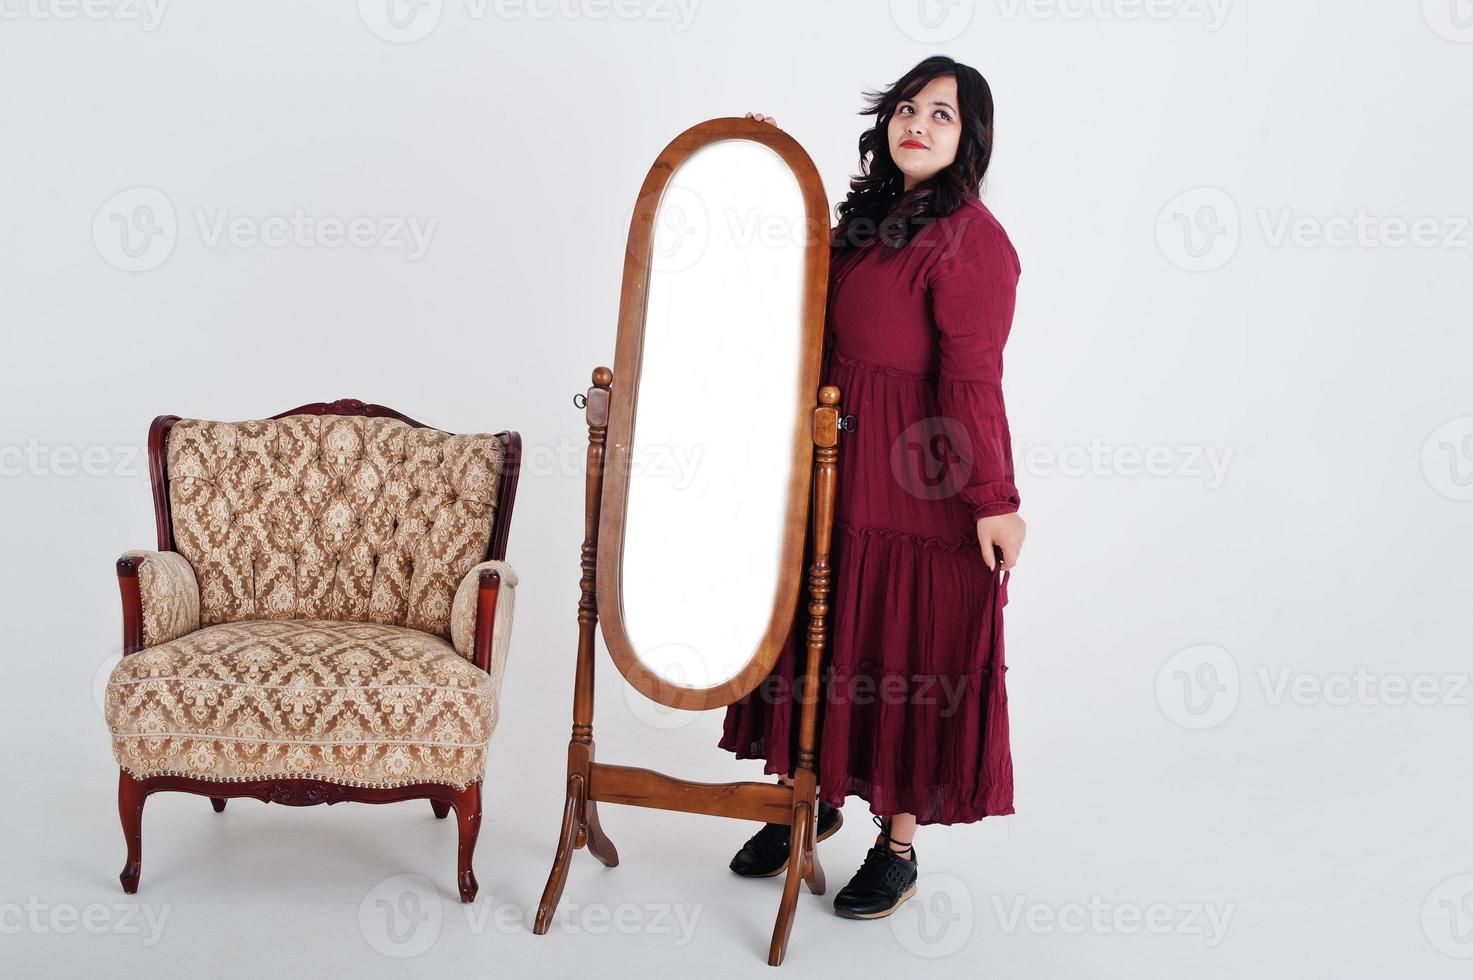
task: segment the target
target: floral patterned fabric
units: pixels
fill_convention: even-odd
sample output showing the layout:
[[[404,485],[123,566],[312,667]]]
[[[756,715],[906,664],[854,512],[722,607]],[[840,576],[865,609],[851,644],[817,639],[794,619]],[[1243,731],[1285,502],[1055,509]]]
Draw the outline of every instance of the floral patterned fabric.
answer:
[[[451,637],[456,650],[467,659],[473,658],[478,606],[480,573],[486,569],[496,569],[500,575],[499,595],[497,601],[493,637],[492,661],[494,665],[509,643],[516,588],[518,580],[515,570],[505,561],[492,560],[480,563],[471,569],[463,579],[455,595],[452,608]]]
[[[416,629],[372,623],[349,623],[307,619],[250,621],[209,626],[123,658],[110,678],[106,693],[106,714],[118,763],[138,779],[165,773],[217,780],[313,778],[351,785],[387,787],[431,781],[459,788],[483,778],[487,743],[496,724],[501,671],[488,674],[465,660],[446,640]]]
[[[142,611],[142,638],[144,647],[151,647],[187,634],[199,628],[200,622],[199,592],[194,573],[188,561],[176,552],[132,550],[124,553],[124,557],[142,557],[138,570]]]
[[[198,582],[201,626],[257,620],[325,619],[405,626],[449,639],[453,594],[467,572],[484,558],[493,524],[505,449],[494,435],[455,435],[386,418],[298,415],[281,419],[232,423],[180,419],[170,431],[167,449],[168,486],[176,547],[192,567]]]

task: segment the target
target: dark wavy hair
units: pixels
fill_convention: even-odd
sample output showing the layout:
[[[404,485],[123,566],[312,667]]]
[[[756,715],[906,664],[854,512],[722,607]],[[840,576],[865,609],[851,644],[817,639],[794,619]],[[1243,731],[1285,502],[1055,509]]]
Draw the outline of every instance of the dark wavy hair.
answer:
[[[876,116],[874,125],[859,137],[860,173],[852,178],[847,198],[837,205],[838,222],[831,235],[836,248],[867,247],[878,242],[894,250],[903,247],[926,223],[959,210],[967,200],[977,197],[992,154],[994,101],[987,80],[975,69],[940,54],[924,59],[888,88],[863,93],[868,103],[860,114]],[[953,163],[905,192],[904,176],[889,152],[888,127],[901,101],[911,99],[933,79],[950,75],[956,80],[961,136]]]

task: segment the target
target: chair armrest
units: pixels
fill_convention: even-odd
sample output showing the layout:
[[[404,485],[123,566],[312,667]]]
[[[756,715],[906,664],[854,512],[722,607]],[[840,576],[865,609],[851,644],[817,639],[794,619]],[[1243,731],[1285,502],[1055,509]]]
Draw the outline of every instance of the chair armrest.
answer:
[[[195,573],[187,560],[176,552],[133,550],[124,553],[116,565],[123,606],[123,654],[128,654],[169,641],[197,630],[200,625],[200,597]]]
[[[464,577],[454,596],[451,619],[451,635],[453,644],[458,653],[499,679],[504,669],[509,644],[518,577],[514,569],[506,561],[492,560],[475,565]]]

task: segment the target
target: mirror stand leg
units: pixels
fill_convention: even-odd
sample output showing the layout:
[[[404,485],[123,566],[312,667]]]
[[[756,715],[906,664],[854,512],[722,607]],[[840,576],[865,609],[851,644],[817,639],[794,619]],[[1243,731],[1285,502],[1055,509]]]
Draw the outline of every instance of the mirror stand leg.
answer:
[[[567,794],[558,843],[552,867],[539,904],[533,930],[534,934],[541,935],[546,933],[563,891],[573,851],[578,847],[583,825],[584,781],[583,773],[574,773],[569,776]]]
[[[793,821],[790,836],[790,853],[783,891],[769,951],[768,964],[777,967],[783,962],[792,926],[800,883],[803,879],[804,858],[811,846],[809,836],[812,826],[812,805],[806,801],[797,803],[793,811]]]
[[[617,850],[602,829],[598,816],[596,801],[586,800],[585,808],[586,843],[591,854],[607,867],[616,867],[619,862]]]
[[[806,848],[804,857],[805,867],[804,880],[812,894],[822,896],[826,890],[826,880],[816,847],[816,841],[811,828],[806,837]]]

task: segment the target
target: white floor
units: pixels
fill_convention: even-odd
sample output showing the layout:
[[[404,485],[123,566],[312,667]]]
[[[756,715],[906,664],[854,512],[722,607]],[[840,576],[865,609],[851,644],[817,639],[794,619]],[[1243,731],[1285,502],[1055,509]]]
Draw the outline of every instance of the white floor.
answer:
[[[1150,689],[1098,691],[1121,712],[1139,712],[1135,724],[1068,728],[1054,711],[1080,694],[1066,681],[1044,691],[1046,669],[1023,662],[1012,671],[1019,814],[968,826],[923,828],[916,841],[922,869],[919,895],[888,920],[855,923],[832,915],[831,897],[856,868],[873,834],[863,802],[850,799],[843,830],[820,847],[831,884],[827,897],[802,892],[785,970],[998,977],[1378,976],[1415,962],[1419,978],[1466,976],[1465,940],[1455,919],[1473,862],[1454,845],[1464,832],[1469,791],[1461,783],[1422,772],[1412,751],[1399,760],[1380,748],[1392,736],[1407,750],[1466,739],[1466,712],[1275,708],[1245,689],[1234,717],[1212,731],[1185,732],[1152,703]],[[0,949],[8,976],[233,977],[272,975],[366,978],[474,971],[552,976],[590,969],[631,976],[694,969],[706,976],[761,976],[782,881],[733,877],[725,862],[756,824],[634,808],[604,807],[604,822],[623,860],[612,870],[577,852],[554,930],[536,937],[529,927],[556,842],[572,651],[550,643],[542,666],[528,642],[509,678],[507,712],[493,747],[486,816],[477,855],[480,897],[468,908],[454,894],[455,823],[435,820],[427,803],[294,809],[237,799],[217,816],[204,798],[164,794],[147,803],[142,889],[125,897],[116,880],[124,853],[114,805],[114,771],[96,704],[75,697],[60,728],[53,704],[12,702],[11,722],[39,735],[32,750],[4,759],[11,790],[0,817],[7,854],[0,883]],[[762,778],[755,762],[736,763],[714,747],[721,713],[674,717],[625,698],[605,662],[596,725],[601,758],[703,779]],[[1020,602],[1015,634],[1032,631]]]

